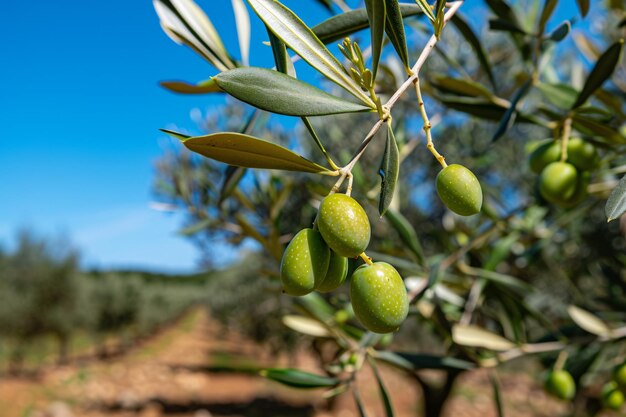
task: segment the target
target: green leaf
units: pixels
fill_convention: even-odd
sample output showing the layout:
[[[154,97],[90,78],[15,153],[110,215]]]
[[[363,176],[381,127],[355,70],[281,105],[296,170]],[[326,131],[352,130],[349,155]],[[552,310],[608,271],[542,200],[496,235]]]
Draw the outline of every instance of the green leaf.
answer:
[[[184,236],[190,236],[199,232],[209,227],[213,223],[213,219],[204,219],[194,224],[184,228],[177,231],[177,234]]]
[[[554,42],[559,42],[563,40],[569,33],[571,29],[571,23],[568,21],[564,21],[552,32],[549,34],[547,39]]]
[[[359,417],[367,417],[367,412],[366,414],[365,408],[357,388],[353,387],[352,391],[353,395],[353,398],[359,414]]]
[[[339,14],[328,19],[311,28],[311,29],[320,40],[326,44],[342,39],[358,31],[365,29],[369,26],[369,22],[367,12],[365,8],[358,9]],[[416,5],[401,3],[400,8],[403,17],[409,17],[421,14],[422,10]]]
[[[503,115],[501,119],[497,129],[492,138],[492,142],[496,141],[504,135],[513,125],[516,119],[517,115],[517,108],[518,104],[523,97],[528,93],[532,84],[532,79],[530,79],[517,91],[511,102],[509,107]]]
[[[399,152],[395,137],[390,123],[386,123],[388,127],[387,132],[386,144],[378,174],[381,176],[381,187],[379,203],[379,213],[382,218],[392,201],[399,173]]]
[[[419,241],[416,231],[407,219],[400,213],[391,209],[386,211],[385,217],[399,235],[402,241],[413,254],[420,264],[425,264],[425,259],[422,247]]]
[[[255,67],[248,67],[235,69],[221,73],[214,77],[219,87],[230,95],[254,106],[260,109],[280,114],[298,116],[314,116],[343,113],[370,111],[368,107],[331,95],[307,83],[276,71]]]
[[[384,0],[386,4],[386,10],[387,18],[385,28],[385,30],[393,46],[404,65],[407,70],[410,70],[410,66],[404,26],[402,15],[399,5],[398,0]]]
[[[618,131],[605,123],[598,122],[592,118],[581,115],[576,113],[572,118],[574,128],[582,133],[592,136],[596,136],[610,142],[620,144],[626,143],[626,138]]]
[[[186,44],[202,56],[220,71],[228,70],[236,66],[228,54],[217,32],[206,14],[191,0],[153,0],[153,4],[160,19],[162,28],[171,39],[180,44]]]
[[[218,204],[219,205],[229,197],[237,186],[245,174],[247,170],[246,168],[237,166],[229,165],[225,171],[219,197]]]
[[[493,395],[494,401],[498,415],[498,417],[505,417],[503,401],[502,402],[500,384],[495,373],[490,374],[490,380],[493,390]]]
[[[431,82],[437,89],[443,92],[472,97],[477,97],[481,96],[487,98],[492,98],[493,95],[486,87],[479,83],[471,80],[460,79],[444,76],[440,76],[432,78]]]
[[[512,349],[516,347],[514,343],[501,336],[476,326],[470,325],[463,325],[457,324],[452,329],[452,338],[455,343],[462,346],[479,347],[495,351],[504,351]]]
[[[487,102],[483,99],[471,98],[440,98],[440,101],[449,108],[470,114],[485,119],[490,120],[501,121],[508,108],[491,102]],[[534,116],[521,113],[518,112],[516,121],[522,123],[530,123],[539,125],[543,125],[542,121]]]
[[[331,335],[326,326],[325,326],[317,320],[306,317],[295,315],[286,315],[281,319],[284,325],[298,332],[309,336],[318,337],[331,337]]]
[[[489,29],[493,31],[501,31],[519,34],[527,35],[527,32],[518,25],[509,20],[501,19],[489,19]]]
[[[451,21],[466,39],[466,40],[474,50],[478,60],[482,68],[486,73],[491,83],[492,87],[496,88],[496,83],[491,66],[481,42],[474,32],[461,15],[458,13],[452,17]]]
[[[436,9],[435,16],[436,14],[434,25],[434,33],[438,40],[439,39],[444,25],[444,17],[446,1],[444,0],[436,0]]]
[[[182,139],[178,137],[188,149],[206,157],[212,159],[232,165],[252,168],[275,169],[313,173],[323,172],[328,170],[281,146],[244,134],[232,132],[221,132],[203,136],[190,137]]]
[[[503,0],[486,0],[486,2],[491,9],[500,19],[504,20],[509,21],[519,27],[519,22],[512,8]]]
[[[200,82],[196,84],[192,84],[182,81],[165,81],[159,83],[164,88],[173,92],[181,94],[204,94],[216,92],[221,92],[217,84],[213,78]]]
[[[260,371],[260,375],[267,378],[291,387],[304,389],[315,388],[332,387],[336,385],[340,382],[337,378],[333,378],[302,371],[296,369],[284,368],[269,368]]]
[[[248,11],[243,0],[231,0],[234,13],[242,61],[243,66],[249,66],[250,33],[251,31],[250,24],[250,19]]]
[[[423,13],[427,16],[430,21],[434,23],[436,19],[435,15],[432,10],[432,9],[426,0],[416,0],[417,5],[419,6]]]
[[[600,336],[606,336],[611,333],[611,329],[600,319],[591,313],[574,305],[570,305],[568,308],[568,313],[574,322],[581,328],[590,333]]]
[[[573,109],[580,106],[585,103],[588,98],[612,75],[619,61],[624,41],[620,40],[612,45],[600,56],[588,77],[582,90],[572,108]]]
[[[622,216],[626,211],[626,176],[624,176],[619,182],[617,186],[612,190],[607,201],[605,208],[605,213],[609,222]]]
[[[372,61],[372,69],[373,79],[375,81],[382,49],[385,30],[386,12],[385,0],[365,0],[365,2],[371,33]]]
[[[383,351],[376,351],[374,357],[378,360],[380,360],[404,370],[411,372],[418,370],[429,369],[435,370],[458,371],[470,370],[476,367],[473,363],[452,357],[410,353]]]
[[[581,16],[584,17],[588,14],[590,6],[590,0],[576,0]]]
[[[300,20],[294,13],[279,2],[274,0],[247,0],[264,23],[297,54],[326,77],[349,92],[371,108],[376,108],[370,97],[366,95],[351,77],[345,71],[342,65],[330,52],[305,23]]]
[[[539,27],[538,34],[540,35],[544,33],[546,25],[548,21],[552,15],[559,0],[545,0],[541,15],[539,20],[538,27]]]
[[[288,55],[286,46],[284,42],[279,38],[266,26],[266,29],[269,37],[272,50],[277,71],[290,76],[296,79],[295,69],[293,63]]]
[[[544,98],[557,107],[566,110],[571,108],[579,93],[576,89],[567,84],[559,84],[539,83],[535,86],[542,92]]]
[[[388,393],[378,369],[374,360],[370,358],[369,362],[374,374],[379,388],[379,392],[384,406],[387,417],[394,417],[395,415],[393,408],[393,406]]]

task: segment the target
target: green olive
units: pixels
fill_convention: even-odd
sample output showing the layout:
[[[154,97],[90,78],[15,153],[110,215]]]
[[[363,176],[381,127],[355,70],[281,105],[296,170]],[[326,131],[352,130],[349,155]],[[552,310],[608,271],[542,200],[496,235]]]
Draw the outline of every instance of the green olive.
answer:
[[[360,255],[368,246],[370,239],[370,224],[366,213],[356,200],[344,194],[332,194],[324,199],[320,205],[316,222],[320,232],[327,244],[333,251],[342,256],[350,258],[354,258]]]
[[[330,256],[330,261],[327,273],[324,278],[316,288],[317,291],[324,293],[332,291],[339,287],[344,282],[347,277],[348,269],[348,259],[335,253],[336,252],[331,251]]]
[[[280,275],[285,293],[297,296],[308,294],[324,279],[328,270],[330,258],[330,251],[319,232],[308,228],[302,230],[296,234],[287,247],[283,255],[280,268]]]
[[[566,201],[574,195],[577,186],[578,176],[576,168],[571,164],[564,162],[554,162],[547,165],[541,173],[539,181],[539,187],[541,195],[547,200],[552,203],[561,203]]]
[[[350,289],[351,301],[356,317],[366,329],[376,333],[387,333],[396,331],[407,316],[409,307],[406,288],[400,274],[390,265],[383,262],[378,262],[371,265],[362,265],[352,274]]]
[[[614,410],[619,410],[623,405],[625,400],[624,395],[620,390],[615,382],[612,381],[604,385],[601,395],[603,407]]]
[[[553,140],[548,140],[550,141],[544,142],[535,148],[531,153],[529,157],[529,164],[532,171],[538,174],[550,163],[558,161],[561,155],[561,147],[560,143]]]
[[[563,208],[571,208],[576,206],[581,203],[587,198],[588,194],[587,188],[590,182],[591,175],[588,171],[578,172],[578,175],[575,192],[569,199],[555,203],[559,206]]]
[[[617,384],[622,391],[626,393],[626,363],[623,363],[623,364],[615,368],[613,374],[613,379]]]
[[[576,386],[573,378],[571,374],[564,370],[559,370],[550,372],[546,381],[545,386],[546,390],[551,394],[560,399],[566,400],[570,400],[574,397],[576,390]]]
[[[482,205],[483,196],[481,187],[479,182],[475,175],[468,169],[462,165],[452,164],[440,171],[436,179],[436,186],[438,194],[445,205],[451,210],[459,215],[468,216],[480,212]]]
[[[572,138],[568,141],[567,152],[567,161],[580,170],[591,170],[597,166],[599,162],[599,158],[598,153],[594,145],[580,138]]]

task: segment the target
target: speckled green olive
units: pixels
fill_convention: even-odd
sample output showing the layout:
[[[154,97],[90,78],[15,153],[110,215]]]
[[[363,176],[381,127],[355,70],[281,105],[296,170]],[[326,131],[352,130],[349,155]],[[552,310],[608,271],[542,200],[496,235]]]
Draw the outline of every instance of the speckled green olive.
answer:
[[[564,370],[559,370],[550,372],[545,384],[546,391],[556,397],[563,400],[570,400],[575,396],[576,388],[574,380],[570,373]]]
[[[550,141],[544,142],[535,148],[531,153],[529,157],[529,165],[531,170],[535,173],[539,174],[547,165],[560,159],[561,155],[561,147],[560,143],[553,140],[548,140]]]
[[[604,385],[601,394],[602,403],[604,407],[610,409],[615,410],[619,410],[623,405],[625,400],[624,395],[620,390],[615,382],[612,381]]]
[[[374,333],[387,333],[396,331],[407,316],[409,307],[406,288],[400,274],[390,265],[383,262],[378,262],[371,265],[363,265],[357,269],[351,277],[350,290],[351,301],[356,317],[363,326]]]
[[[280,276],[283,286],[284,292],[290,295],[300,296],[310,293],[324,278],[328,270],[330,258],[330,251],[319,232],[311,229],[304,229],[297,233],[287,247],[283,255],[280,268]]]
[[[359,256],[368,246],[370,239],[370,224],[366,213],[356,200],[344,194],[332,194],[324,199],[320,205],[316,222],[320,232],[328,245],[333,251],[342,256],[352,258]]]
[[[566,201],[574,195],[577,186],[578,176],[576,168],[571,164],[564,162],[553,162],[547,166],[541,173],[539,181],[539,187],[541,195],[548,201],[552,203],[561,203]]]
[[[626,393],[626,363],[623,364],[615,368],[613,372],[613,379],[621,390],[625,393]]]
[[[316,286],[316,290],[323,293],[329,292],[335,290],[344,282],[347,277],[348,269],[348,259],[335,253],[336,252],[331,251],[330,256],[330,260],[328,270],[323,280]]]
[[[481,210],[483,198],[482,190],[479,182],[475,175],[468,169],[462,165],[452,164],[440,171],[436,179],[436,188],[439,195],[444,204],[451,210],[460,215],[467,216],[477,214]]]
[[[597,166],[599,162],[599,156],[596,147],[592,144],[580,138],[572,138],[568,141],[567,152],[568,152],[567,161],[580,170],[591,170]]]
[[[587,198],[588,194],[587,188],[590,182],[591,176],[589,172],[585,171],[583,172],[579,172],[578,174],[575,192],[569,199],[555,203],[559,206],[563,208],[570,208],[575,207],[581,203]]]

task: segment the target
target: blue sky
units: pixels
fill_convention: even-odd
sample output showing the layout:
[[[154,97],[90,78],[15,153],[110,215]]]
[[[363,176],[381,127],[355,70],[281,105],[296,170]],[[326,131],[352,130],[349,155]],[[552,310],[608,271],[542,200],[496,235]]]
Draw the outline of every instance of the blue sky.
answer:
[[[173,95],[157,86],[158,81],[167,79],[202,80],[216,73],[211,67],[187,48],[176,45],[162,32],[151,1],[119,1],[97,2],[66,0],[62,3],[38,0],[31,2],[16,1],[4,3],[0,28],[2,63],[0,67],[0,193],[0,244],[9,245],[18,227],[28,227],[45,234],[65,234],[82,250],[85,266],[105,268],[126,267],[173,271],[193,271],[196,265],[197,253],[193,246],[174,234],[181,222],[177,216],[149,208],[153,163],[169,139],[157,130],[161,127],[195,128],[189,114],[194,107],[204,111],[215,103],[215,98]],[[209,12],[228,49],[238,51],[236,35],[230,1],[198,0],[199,5]],[[327,13],[313,1],[287,0],[287,4],[312,24],[327,18]],[[253,38],[251,63],[270,67],[270,51]],[[571,7],[560,11],[564,18],[573,16]],[[262,30],[255,19],[253,29]]]

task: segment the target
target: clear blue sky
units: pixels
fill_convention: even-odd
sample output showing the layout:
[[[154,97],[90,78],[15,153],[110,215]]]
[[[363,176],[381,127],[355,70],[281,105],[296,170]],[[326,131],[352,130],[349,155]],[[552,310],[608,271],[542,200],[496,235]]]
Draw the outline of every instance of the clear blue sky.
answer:
[[[2,10],[0,84],[0,193],[0,244],[9,245],[18,227],[28,227],[45,234],[65,234],[81,249],[86,267],[126,267],[189,271],[194,270],[197,253],[192,245],[175,235],[181,219],[149,208],[153,164],[167,140],[157,128],[177,126],[193,131],[194,125],[189,116],[193,108],[205,110],[215,103],[213,98],[174,95],[158,87],[158,81],[167,79],[202,80],[216,73],[211,67],[187,48],[176,45],[162,32],[151,1],[119,1],[96,2],[73,0],[60,1],[7,1]],[[230,1],[198,0],[199,4],[210,13],[228,48],[238,50]],[[328,14],[313,1],[287,0],[286,4],[302,14],[310,24],[323,20]],[[253,38],[251,63],[270,66],[270,51]],[[572,17],[571,9],[561,11],[563,17]],[[262,28],[256,18],[252,31]]]

